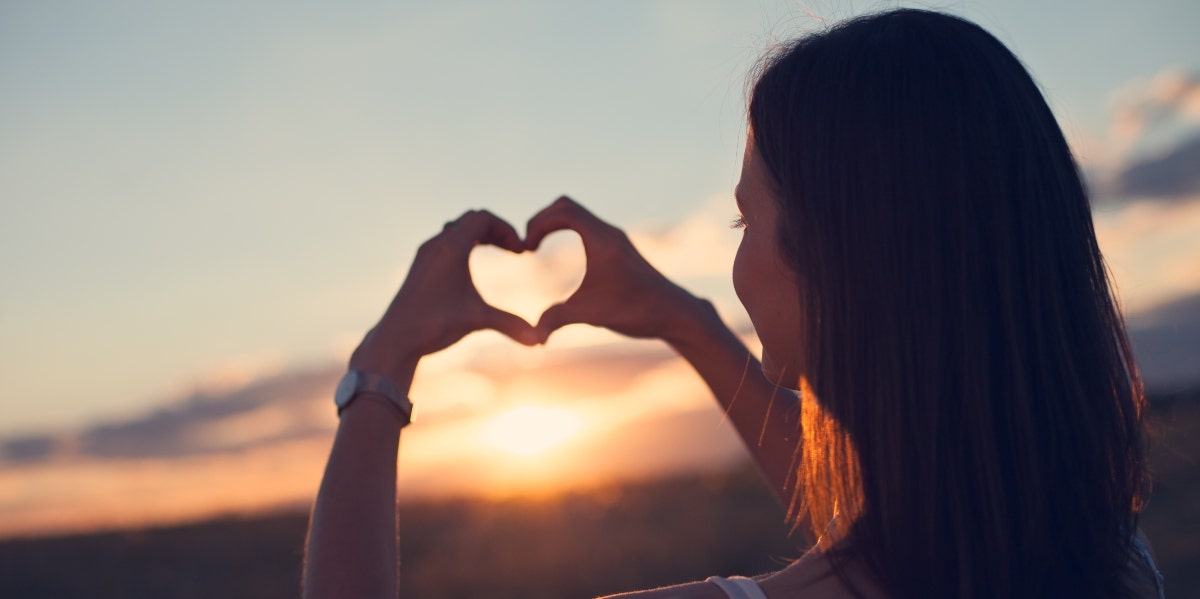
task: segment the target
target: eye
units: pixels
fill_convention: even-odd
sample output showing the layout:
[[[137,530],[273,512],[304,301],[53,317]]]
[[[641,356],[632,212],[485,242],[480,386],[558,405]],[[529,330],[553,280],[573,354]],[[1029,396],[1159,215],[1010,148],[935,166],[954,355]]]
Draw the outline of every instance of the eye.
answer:
[[[744,229],[746,226],[746,222],[743,216],[738,215],[731,221],[730,226],[731,229]]]

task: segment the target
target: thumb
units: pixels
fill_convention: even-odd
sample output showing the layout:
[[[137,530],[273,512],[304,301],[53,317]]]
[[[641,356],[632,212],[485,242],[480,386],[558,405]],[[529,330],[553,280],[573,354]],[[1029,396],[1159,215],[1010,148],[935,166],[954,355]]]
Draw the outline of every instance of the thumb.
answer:
[[[484,327],[497,331],[524,345],[531,346],[536,345],[541,338],[537,331],[525,320],[515,315],[491,306],[487,306],[484,315]]]
[[[535,328],[541,343],[545,343],[551,333],[564,326],[580,322],[579,316],[568,301],[563,303],[552,305],[543,312]]]

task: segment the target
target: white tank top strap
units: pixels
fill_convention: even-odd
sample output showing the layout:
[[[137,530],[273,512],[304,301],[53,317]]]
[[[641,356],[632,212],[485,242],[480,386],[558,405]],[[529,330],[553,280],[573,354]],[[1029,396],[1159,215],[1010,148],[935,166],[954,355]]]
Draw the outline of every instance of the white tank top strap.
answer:
[[[731,599],[767,599],[766,595],[756,581],[752,579],[740,576],[735,576],[727,578],[723,578],[718,576],[712,576],[705,581],[714,584],[718,587]]]
[[[1165,599],[1164,584],[1163,578],[1140,530],[1133,538],[1133,548],[1153,574],[1155,578],[1156,587],[1158,599]]]

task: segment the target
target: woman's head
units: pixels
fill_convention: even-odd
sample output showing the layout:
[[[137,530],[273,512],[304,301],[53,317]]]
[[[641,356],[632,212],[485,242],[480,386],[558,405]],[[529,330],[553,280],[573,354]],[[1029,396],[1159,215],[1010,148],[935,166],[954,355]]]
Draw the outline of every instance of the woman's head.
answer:
[[[751,140],[743,181],[763,178],[775,232],[761,232],[750,221],[735,270],[739,293],[763,338],[766,369],[806,390],[805,442],[800,477],[811,484],[798,498],[814,529],[823,530],[836,511],[843,526],[839,534],[896,595],[932,590],[979,596],[1105,588],[1120,567],[1142,478],[1140,386],[1093,232],[1088,200],[1068,147],[1038,88],[1014,55],[982,28],[956,17],[916,10],[900,10],[858,18],[784,47],[764,64],[753,90],[750,107]],[[774,284],[790,286],[790,293],[772,292],[750,273],[769,270],[767,254],[754,253],[769,236],[781,268]],[[834,491],[810,488],[834,480]]]

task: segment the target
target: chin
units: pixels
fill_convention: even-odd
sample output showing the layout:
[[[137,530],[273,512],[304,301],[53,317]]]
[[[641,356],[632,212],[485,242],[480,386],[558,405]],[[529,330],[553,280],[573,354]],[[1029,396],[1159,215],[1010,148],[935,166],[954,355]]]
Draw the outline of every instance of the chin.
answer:
[[[781,387],[796,390],[800,390],[800,377],[794,373],[794,369],[782,367],[772,358],[771,354],[764,349],[762,360],[762,371],[764,375],[768,380]]]

